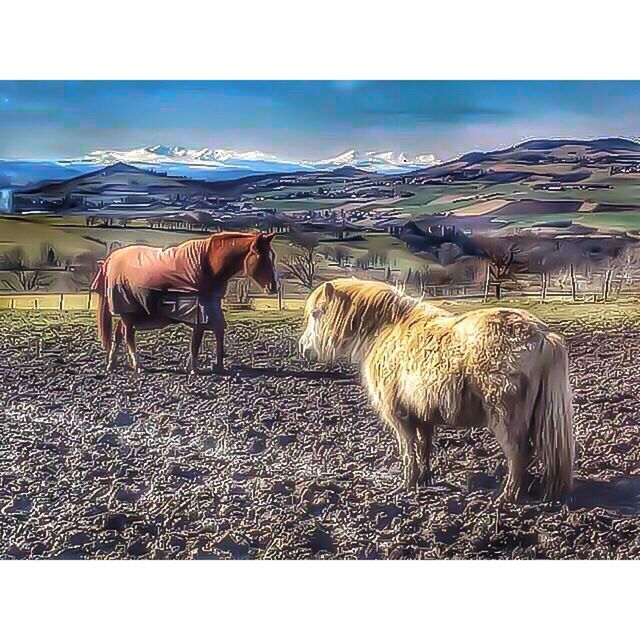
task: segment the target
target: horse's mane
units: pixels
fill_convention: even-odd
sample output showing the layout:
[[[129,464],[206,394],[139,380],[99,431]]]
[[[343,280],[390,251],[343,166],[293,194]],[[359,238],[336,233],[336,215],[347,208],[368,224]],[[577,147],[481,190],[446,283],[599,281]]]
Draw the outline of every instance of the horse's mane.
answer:
[[[331,281],[324,288],[326,297],[326,288],[329,284],[335,289],[325,308],[320,339],[323,345],[330,350],[338,346],[337,351],[345,351],[344,355],[353,357],[358,350],[385,327],[407,318],[420,306],[419,301],[406,295],[396,287],[380,282],[359,280],[355,278],[344,278]]]

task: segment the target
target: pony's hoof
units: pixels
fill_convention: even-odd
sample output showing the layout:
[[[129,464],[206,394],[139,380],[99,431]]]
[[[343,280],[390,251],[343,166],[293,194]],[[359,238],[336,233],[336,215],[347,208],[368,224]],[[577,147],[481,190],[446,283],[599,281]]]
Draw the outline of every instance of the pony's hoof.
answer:
[[[405,480],[402,485],[403,490],[406,492],[413,492],[417,491],[418,487],[418,483],[414,480]]]
[[[506,485],[503,489],[499,495],[497,499],[497,503],[506,503],[515,504],[523,501],[524,496],[524,492],[520,489],[513,486]]]

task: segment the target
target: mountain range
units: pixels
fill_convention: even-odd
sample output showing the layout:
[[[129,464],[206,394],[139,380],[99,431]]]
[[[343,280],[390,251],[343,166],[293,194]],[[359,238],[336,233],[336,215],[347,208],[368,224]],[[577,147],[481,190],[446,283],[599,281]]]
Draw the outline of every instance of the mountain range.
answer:
[[[619,172],[614,178],[634,181],[635,167],[640,167],[640,145],[636,140],[621,138],[598,138],[583,140],[547,138],[529,140],[506,148],[487,151],[474,151],[441,163],[431,153],[414,156],[390,151],[361,151],[350,149],[333,157],[317,160],[289,160],[256,150],[250,151],[206,147],[193,149],[178,146],[156,145],[128,150],[95,150],[79,158],[54,161],[0,160],[0,188],[24,186],[45,180],[64,180],[101,167],[122,163],[165,173],[173,177],[184,177],[216,182],[274,173],[323,172],[338,169],[356,170],[376,175],[384,175],[400,180],[405,176],[430,182],[463,183],[476,180],[481,183],[554,182],[588,184],[610,182],[613,172]]]
[[[421,154],[414,157],[391,151],[361,151],[350,149],[334,157],[318,160],[288,160],[258,150],[242,151],[231,149],[206,147],[193,149],[178,146],[154,145],[130,150],[96,150],[78,159],[66,162],[73,164],[78,162],[99,165],[105,165],[121,162],[136,165],[177,165],[194,170],[203,169],[211,169],[259,172],[312,171],[342,167],[354,167],[365,171],[388,174],[402,173],[428,167],[438,163],[432,154]]]
[[[63,159],[56,161],[0,160],[0,187],[23,186],[43,180],[67,179],[96,168],[121,163],[162,171],[174,177],[185,177],[211,181],[231,180],[258,174],[283,173],[306,171],[324,171],[349,167],[372,173],[398,175],[436,165],[437,159],[431,154],[422,154],[412,157],[406,154],[389,151],[361,151],[351,149],[334,157],[318,160],[288,160],[258,150],[242,151],[224,148],[189,148],[159,144],[130,150],[95,150],[79,158]]]

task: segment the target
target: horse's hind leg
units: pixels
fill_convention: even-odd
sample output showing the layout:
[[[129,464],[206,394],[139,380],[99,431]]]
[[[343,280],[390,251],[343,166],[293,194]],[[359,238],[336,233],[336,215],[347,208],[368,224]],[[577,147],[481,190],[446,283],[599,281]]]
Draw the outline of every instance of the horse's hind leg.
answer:
[[[107,371],[111,372],[115,369],[117,360],[117,353],[123,338],[123,324],[121,320],[119,320],[116,326],[114,337],[111,346],[108,357]]]
[[[132,369],[137,373],[141,371],[136,351],[135,340],[135,329],[133,316],[123,315],[121,319],[124,336],[131,362]]]
[[[500,498],[511,501],[518,501],[526,492],[529,479],[528,468],[531,462],[532,449],[529,440],[528,426],[521,421],[514,419],[508,422],[498,418],[492,425],[495,434],[508,461],[508,474]]]
[[[190,347],[190,357],[188,367],[189,374],[196,374],[198,371],[198,356],[201,346],[205,329],[204,325],[192,325],[192,335]]]

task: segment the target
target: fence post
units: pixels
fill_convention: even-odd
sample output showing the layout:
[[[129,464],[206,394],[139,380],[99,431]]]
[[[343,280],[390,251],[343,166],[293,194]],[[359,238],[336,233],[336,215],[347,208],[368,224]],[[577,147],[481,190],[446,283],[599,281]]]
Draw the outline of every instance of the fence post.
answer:
[[[485,280],[484,293],[483,302],[487,302],[489,294],[490,282],[490,267],[489,262],[487,262],[486,275]]]
[[[577,296],[577,284],[575,274],[575,267],[573,263],[571,263],[570,268],[571,285],[572,293],[572,299],[575,303]]]
[[[59,310],[62,311],[63,309],[63,293],[60,293],[59,296]]]
[[[281,282],[278,291],[278,307],[279,311],[283,311],[283,296],[284,282]]]
[[[605,304],[608,300],[611,279],[612,277],[612,269],[607,269],[605,275],[603,291],[603,301]]]
[[[546,296],[548,283],[548,274],[542,271],[541,276],[541,301],[545,301],[546,300]]]

